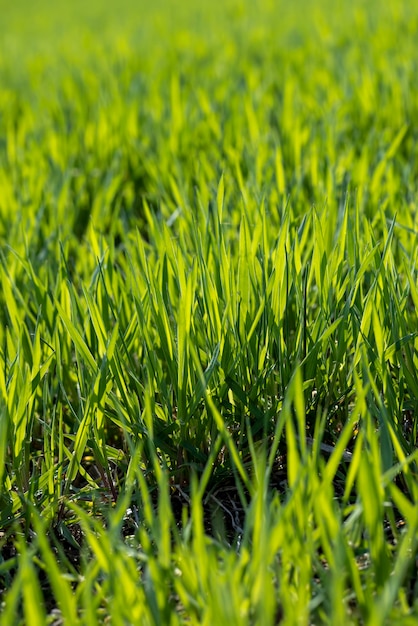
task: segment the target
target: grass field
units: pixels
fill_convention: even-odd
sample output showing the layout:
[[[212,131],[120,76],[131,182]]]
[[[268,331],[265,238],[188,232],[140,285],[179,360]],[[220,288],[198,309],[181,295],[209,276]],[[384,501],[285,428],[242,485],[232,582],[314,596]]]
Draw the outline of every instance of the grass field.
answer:
[[[415,0],[285,1],[259,0],[121,2],[15,3],[0,4],[0,625],[178,625],[416,625],[418,618],[418,367],[418,89],[418,4]]]

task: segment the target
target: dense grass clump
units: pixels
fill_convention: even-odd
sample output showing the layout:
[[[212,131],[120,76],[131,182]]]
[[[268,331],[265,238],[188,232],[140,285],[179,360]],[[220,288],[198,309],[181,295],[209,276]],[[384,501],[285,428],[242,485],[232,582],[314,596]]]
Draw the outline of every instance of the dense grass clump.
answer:
[[[269,0],[184,3],[123,1],[113,8],[98,0],[62,6],[43,0],[4,8],[0,28],[0,616],[1,624],[258,624],[414,624],[418,618],[417,590],[418,490],[417,414],[418,406],[418,227],[417,204],[418,122],[418,4],[406,0],[278,3]]]

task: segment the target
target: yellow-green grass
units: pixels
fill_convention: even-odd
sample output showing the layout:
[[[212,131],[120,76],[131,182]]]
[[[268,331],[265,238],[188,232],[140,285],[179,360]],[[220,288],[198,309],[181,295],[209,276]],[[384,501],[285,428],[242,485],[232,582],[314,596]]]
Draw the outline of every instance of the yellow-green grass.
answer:
[[[417,322],[418,4],[407,0],[335,2],[170,2],[75,3],[3,3],[0,30],[0,591],[1,624],[155,624],[414,624],[418,616],[416,562],[418,520],[417,437]]]

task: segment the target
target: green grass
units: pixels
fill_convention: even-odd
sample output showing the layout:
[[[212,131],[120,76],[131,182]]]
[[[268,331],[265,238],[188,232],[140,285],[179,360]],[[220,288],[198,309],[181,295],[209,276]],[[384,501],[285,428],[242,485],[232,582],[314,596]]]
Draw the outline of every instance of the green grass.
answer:
[[[14,6],[0,1],[0,435],[0,624],[208,625],[415,624],[418,617],[418,454],[416,450],[418,398],[418,226],[417,203],[418,123],[418,3],[405,0],[336,2],[188,2],[120,3],[112,9],[98,0],[58,7],[47,1]]]

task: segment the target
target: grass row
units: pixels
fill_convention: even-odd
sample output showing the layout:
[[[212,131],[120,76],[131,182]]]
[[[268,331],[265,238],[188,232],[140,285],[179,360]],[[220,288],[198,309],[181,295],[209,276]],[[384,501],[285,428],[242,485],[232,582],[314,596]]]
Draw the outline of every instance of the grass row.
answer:
[[[76,3],[62,13],[45,2],[23,15],[9,6],[0,34],[0,270],[2,287],[0,317],[0,623],[67,624],[287,624],[414,623],[416,617],[417,485],[417,257],[416,176],[418,99],[415,95],[417,7],[405,2],[339,4],[331,13],[327,0],[313,6],[301,0],[289,9],[263,0],[256,10],[247,3],[177,8],[167,1],[139,11],[126,0],[117,13],[96,2],[86,7]]]

